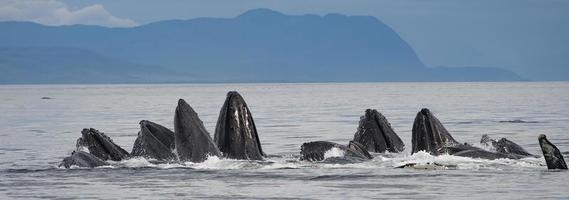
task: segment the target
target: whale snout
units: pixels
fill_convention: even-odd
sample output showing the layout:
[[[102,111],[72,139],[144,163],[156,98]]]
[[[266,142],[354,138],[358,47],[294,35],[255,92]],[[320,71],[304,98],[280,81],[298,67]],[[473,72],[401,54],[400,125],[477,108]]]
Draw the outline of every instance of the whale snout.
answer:
[[[420,113],[425,116],[429,116],[431,112],[430,111],[428,108],[425,108],[421,109]]]
[[[182,105],[187,104],[185,100],[183,99],[179,99],[178,102],[178,106]]]

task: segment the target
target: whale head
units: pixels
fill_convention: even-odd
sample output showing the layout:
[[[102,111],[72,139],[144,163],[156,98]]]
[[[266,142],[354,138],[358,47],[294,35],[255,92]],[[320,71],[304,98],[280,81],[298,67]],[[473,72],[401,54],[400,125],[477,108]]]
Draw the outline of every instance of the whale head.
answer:
[[[233,159],[250,160],[262,160],[264,155],[254,121],[251,112],[242,96],[238,92],[230,91],[227,95],[226,99],[220,111],[220,114],[217,123],[214,138],[216,144],[225,157]]]
[[[175,155],[172,151],[175,149],[174,136],[174,132],[160,125],[147,120],[143,120],[139,122],[140,126],[140,130],[133,146],[131,154],[133,156],[138,156],[147,158],[151,158],[163,161],[169,161],[175,159]]]
[[[450,134],[442,124],[432,113],[429,109],[424,108],[419,112],[417,114],[413,125],[412,134],[412,153],[415,153],[419,151],[425,151],[430,153],[434,155],[438,155],[442,152],[439,151],[445,147],[450,147],[460,145]]]
[[[102,160],[108,160],[119,161],[130,157],[129,153],[115,143],[114,143],[112,139],[105,134],[93,128],[86,128],[81,131],[82,137],[77,139],[76,147],[78,151],[87,150],[91,154],[97,157]]]
[[[404,150],[404,144],[397,134],[395,132],[385,117],[375,109],[367,109],[364,115],[360,117],[359,125],[357,131],[354,135],[354,140],[361,144],[366,149],[369,151],[381,153],[388,151],[391,152],[400,152]]]
[[[205,161],[210,156],[220,156],[219,150],[213,142],[209,133],[205,128],[202,121],[199,118],[197,114],[191,106],[183,99],[179,99],[175,112],[174,121],[175,132],[174,130],[175,149],[179,160],[183,162],[188,161],[196,163]]]

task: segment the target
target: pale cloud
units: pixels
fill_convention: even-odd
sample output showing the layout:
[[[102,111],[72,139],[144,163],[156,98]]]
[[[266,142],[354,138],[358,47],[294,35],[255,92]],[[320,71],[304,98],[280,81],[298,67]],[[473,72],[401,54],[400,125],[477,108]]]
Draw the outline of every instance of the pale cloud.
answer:
[[[54,0],[0,0],[0,21],[29,21],[47,25],[57,26],[62,25],[71,25],[76,24],[95,25],[111,27],[130,27],[138,25],[135,21],[126,18],[122,18],[114,16],[100,4],[95,4],[80,8],[72,9],[69,6],[62,2]]]

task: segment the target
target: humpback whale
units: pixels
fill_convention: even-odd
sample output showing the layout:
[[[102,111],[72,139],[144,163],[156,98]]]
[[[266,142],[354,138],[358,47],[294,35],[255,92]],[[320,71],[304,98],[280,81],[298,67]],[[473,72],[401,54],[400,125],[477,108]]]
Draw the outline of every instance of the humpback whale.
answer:
[[[421,151],[425,151],[430,153],[436,155],[440,154],[439,149],[445,146],[457,146],[461,144],[454,139],[438,119],[427,109],[423,108],[420,112],[417,113],[413,126],[412,131],[412,154]]]
[[[404,150],[404,144],[402,141],[392,128],[390,124],[384,116],[375,109],[367,109],[364,115],[360,117],[359,125],[355,134],[353,140],[359,143],[364,146],[367,151],[381,153],[388,151],[391,152],[400,152]]]
[[[465,157],[489,159],[498,159],[503,158],[518,159],[522,157],[514,154],[510,154],[495,152],[490,152],[466,143],[461,143],[455,140],[437,118],[428,109],[424,108],[417,114],[414,122],[412,132],[412,154],[421,151],[425,151],[433,155],[437,155],[446,154]]]
[[[159,160],[160,161],[171,161],[176,159],[176,155],[174,153],[175,145],[174,136],[174,132],[173,132],[167,128],[153,122],[145,120],[141,120],[139,124],[140,124],[140,130],[136,139],[134,143],[132,151],[130,156],[136,156]]]
[[[92,128],[88,129],[84,128],[81,132],[82,136],[78,139],[76,145],[77,151],[81,151],[85,149],[91,154],[97,157],[102,160],[108,160],[119,161],[130,157],[129,153],[113,142],[110,137],[109,137],[102,132]]]
[[[175,147],[179,161],[185,162],[187,161],[196,162],[202,162],[206,160],[208,156],[220,156],[221,154],[217,146],[213,142],[209,133],[205,128],[202,121],[199,118],[197,114],[188,103],[182,99],[179,99],[175,112],[174,123],[175,130],[174,134],[175,138]]]
[[[564,160],[563,156],[557,147],[548,140],[544,134],[540,134],[538,138],[539,143],[541,148],[546,162],[548,167],[548,169],[568,169],[567,165]]]
[[[354,162],[368,160],[373,158],[365,148],[362,144],[354,141],[350,141],[349,145],[347,146],[332,142],[324,141],[315,141],[311,142],[305,143],[301,146],[301,160],[312,161],[324,161],[326,152],[336,149],[340,151],[344,155],[341,155],[340,159],[350,162]]]
[[[233,159],[250,160],[262,160],[264,155],[253,118],[247,105],[243,98],[238,92],[230,91],[227,95],[226,99],[221,109],[215,131],[214,140],[217,146],[222,153],[224,157]]]
[[[65,158],[59,166],[60,167],[70,168],[71,166],[75,166],[88,168],[92,168],[100,166],[108,165],[110,164],[100,159],[93,155],[83,151],[74,151],[71,156]]]
[[[534,156],[517,144],[505,138],[501,138],[501,139],[497,141],[491,138],[486,134],[484,134],[481,139],[480,143],[485,146],[490,147],[499,153],[510,154],[518,155],[520,157],[527,157]]]

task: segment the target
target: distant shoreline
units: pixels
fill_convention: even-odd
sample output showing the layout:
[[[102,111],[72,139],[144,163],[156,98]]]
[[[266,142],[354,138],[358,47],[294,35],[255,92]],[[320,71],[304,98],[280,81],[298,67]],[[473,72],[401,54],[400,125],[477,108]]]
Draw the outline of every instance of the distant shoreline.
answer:
[[[454,81],[407,81],[365,82],[158,82],[154,83],[150,82],[142,83],[143,82],[137,83],[9,83],[5,84],[0,82],[0,87],[5,86],[71,86],[75,85],[90,86],[107,85],[105,86],[114,85],[118,86],[125,85],[252,85],[256,84],[263,85],[271,85],[275,84],[284,85],[309,85],[332,84],[410,84],[414,83],[423,84],[464,84],[487,83],[569,83],[569,81],[524,81],[462,81],[458,82]]]

